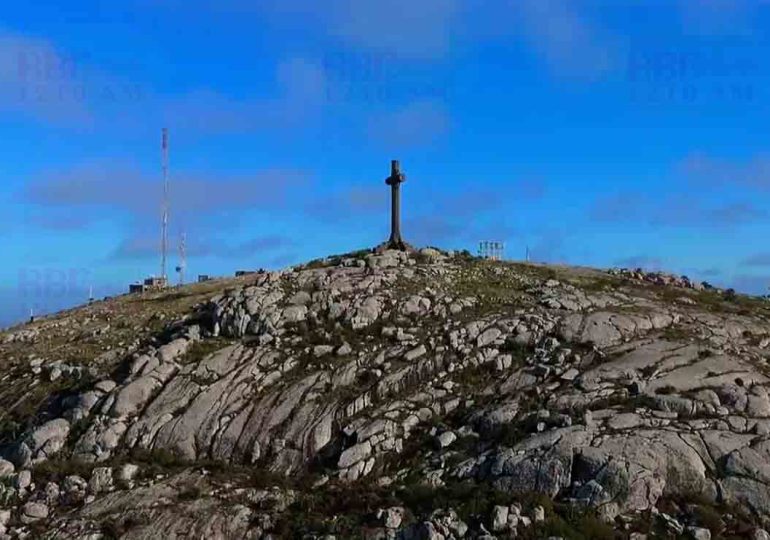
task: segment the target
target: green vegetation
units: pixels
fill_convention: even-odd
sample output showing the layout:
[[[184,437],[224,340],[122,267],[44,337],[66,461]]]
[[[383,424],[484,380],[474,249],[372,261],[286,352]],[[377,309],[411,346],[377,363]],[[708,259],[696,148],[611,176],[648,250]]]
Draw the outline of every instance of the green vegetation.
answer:
[[[689,341],[693,336],[682,327],[673,325],[667,327],[662,331],[661,336],[664,339],[670,341]]]
[[[183,501],[193,501],[202,498],[207,495],[206,491],[200,484],[197,483],[187,486],[179,492],[177,496],[178,500]]]
[[[302,538],[307,534],[339,534],[346,538],[356,538],[363,527],[374,524],[375,514],[378,509],[398,505],[399,501],[393,494],[391,489],[382,487],[372,482],[360,481],[352,484],[342,484],[335,482],[330,482],[323,487],[302,493],[296,502],[291,505],[272,531],[279,538]]]
[[[38,379],[30,385],[31,376],[19,374],[19,383],[7,389],[3,396],[3,401],[14,399],[0,414],[0,444],[5,444],[15,441],[31,426],[39,424],[49,419],[49,411],[57,408],[60,402],[64,397],[76,394],[93,383],[93,378],[87,374],[78,379],[60,378],[53,382]]]
[[[360,538],[365,528],[380,526],[376,518],[376,510],[400,505],[407,509],[403,524],[408,525],[428,518],[436,509],[454,510],[460,519],[470,526],[487,525],[494,506],[518,503],[524,515],[530,515],[536,505],[545,509],[545,520],[528,528],[520,527],[517,538],[536,539],[559,536],[569,540],[611,540],[618,538],[610,526],[599,521],[592,510],[567,504],[554,503],[545,495],[537,493],[515,494],[498,490],[488,485],[467,481],[454,481],[444,486],[434,487],[419,483],[408,483],[385,488],[365,480],[347,485],[342,485],[332,482],[313,492],[302,494],[281,518],[273,533],[282,538],[300,538],[310,534],[333,534],[348,538]]]
[[[451,286],[452,293],[460,297],[477,297],[480,309],[488,309],[494,306],[509,305],[514,305],[523,297],[527,286],[513,269],[502,264],[486,261],[481,261],[466,266],[457,273]]]
[[[498,445],[505,447],[512,447],[521,442],[530,434],[536,432],[537,424],[542,421],[534,415],[529,415],[519,421],[499,424],[494,431],[485,435],[485,439],[493,441]]]
[[[612,526],[599,520],[592,510],[572,506],[560,505],[558,511],[546,514],[546,520],[542,523],[528,529],[523,529],[516,539],[530,540],[554,537],[560,537],[566,540],[611,540],[625,538],[622,533],[614,531]]]
[[[417,484],[400,487],[396,492],[398,499],[415,514],[427,517],[434,509],[445,509],[452,508],[463,521],[476,520],[487,520],[495,505],[509,505],[517,501],[515,496],[495,489],[488,484],[482,484],[469,481],[451,483],[445,486],[434,487],[423,484]]]
[[[475,390],[485,389],[491,384],[497,381],[499,375],[494,368],[494,364],[488,363],[477,366],[468,367],[454,374],[453,380],[463,386],[466,391],[472,392]]]
[[[362,249],[344,254],[339,254],[333,255],[323,258],[314,259],[303,265],[303,268],[308,269],[313,269],[338,266],[340,265],[343,259],[349,258],[359,260],[364,260],[369,255],[373,253],[373,250],[369,249]]]
[[[676,394],[677,390],[674,386],[670,385],[667,385],[660,387],[655,390],[655,393],[659,395],[669,395]]]
[[[65,477],[73,475],[79,476],[85,479],[89,478],[93,469],[101,464],[90,463],[71,458],[67,459],[59,457],[41,462],[33,466],[32,470],[35,481],[43,486],[48,482],[61,482]]]
[[[472,253],[466,249],[461,251],[456,252],[455,257],[461,262],[466,263],[470,263],[475,261],[479,261],[483,260],[479,257],[472,255]]]
[[[4,507],[10,506],[16,502],[18,498],[18,493],[15,488],[13,477],[9,476],[0,477],[0,504]]]
[[[198,341],[192,344],[187,351],[178,361],[181,365],[198,363],[204,359],[209,355],[237,342],[220,337],[209,338]]]
[[[579,280],[572,283],[587,293],[594,292],[610,292],[619,288],[620,286],[625,285],[620,279],[608,275],[597,278]]]
[[[512,358],[512,366],[516,366],[525,365],[528,358],[534,353],[534,349],[532,346],[519,343],[509,337],[499,349],[502,354],[510,354]]]
[[[118,540],[122,538],[132,530],[138,527],[150,525],[150,521],[142,516],[132,515],[124,518],[109,518],[101,523],[101,532],[104,536],[105,540]]]
[[[491,448],[514,446],[536,431],[540,422],[567,426],[569,418],[553,414],[549,420],[530,413],[545,407],[554,392],[542,391],[554,378],[550,378],[537,389],[515,391],[521,413],[512,421],[488,427],[473,426],[479,434],[466,432],[447,449],[438,449],[434,433],[469,425],[479,419],[470,414],[512,398],[493,393],[502,376],[492,363],[451,372],[450,379],[460,385],[461,404],[451,413],[420,424],[406,441],[402,452],[378,458],[375,473],[398,471],[395,484],[381,487],[372,478],[349,484],[331,480],[321,488],[312,488],[312,474],[298,473],[290,478],[269,472],[266,461],[251,465],[233,465],[217,461],[188,461],[169,451],[132,449],[98,464],[75,461],[68,451],[89,426],[87,421],[76,422],[71,429],[67,446],[59,457],[34,466],[34,482],[60,481],[69,474],[89,478],[95,466],[119,466],[130,461],[140,466],[140,480],[204,469],[211,473],[179,488],[178,501],[193,501],[207,496],[213,483],[259,488],[278,487],[298,489],[297,500],[281,518],[273,533],[280,538],[296,538],[311,534],[334,534],[348,539],[380,524],[374,514],[379,507],[406,506],[406,524],[427,518],[434,510],[453,508],[472,528],[487,522],[494,506],[519,503],[527,515],[537,505],[545,508],[545,521],[519,530],[518,538],[617,539],[612,526],[601,522],[592,509],[556,502],[541,494],[515,494],[499,491],[489,484],[457,480],[445,475],[446,485],[435,487],[424,484],[426,470],[440,460],[450,467]],[[285,326],[288,335],[282,337],[282,353],[298,358],[298,368],[281,382],[290,385],[292,377],[307,376],[307,367],[333,368],[352,359],[329,355],[315,359],[312,346],[350,344],[356,353],[364,347],[376,353],[388,339],[382,334],[385,327],[409,325],[409,318],[397,315],[392,295],[421,294],[428,287],[453,298],[474,297],[478,304],[451,319],[460,323],[494,312],[532,304],[534,289],[542,278],[554,278],[579,284],[586,291],[602,291],[625,287],[673,301],[689,298],[710,308],[733,312],[768,308],[743,295],[676,290],[652,285],[628,285],[622,279],[585,274],[570,279],[555,269],[533,265],[483,261],[466,252],[457,256],[460,267],[449,271],[444,279],[431,268],[417,267],[413,278],[400,280],[382,295],[389,295],[386,318],[359,330],[321,316]],[[95,365],[100,369],[111,369],[123,356],[123,342],[141,326],[141,339],[162,336],[167,322],[211,290],[181,290],[122,299],[113,306],[122,318],[108,323],[114,313],[93,315],[98,324],[84,323],[69,339],[76,344],[81,333],[87,347],[73,346],[65,356],[86,350],[86,363],[105,347],[119,347],[116,359]],[[92,380],[45,382],[30,374],[28,365],[19,361],[6,371],[22,381],[0,395],[0,405],[6,409],[0,424],[0,443],[17,439],[30,424],[47,418],[57,407],[57,402],[90,384]],[[666,501],[673,516],[689,512],[690,522],[709,528],[716,538],[729,538],[740,520],[751,520],[739,510],[692,498]],[[652,406],[663,397],[631,396],[621,385],[613,395],[570,410],[572,422],[582,422],[584,410],[614,408],[617,412]],[[378,378],[362,367],[352,384],[340,387],[324,399],[351,400],[376,386]],[[193,344],[179,362],[192,365],[236,341],[220,338],[208,338]],[[534,349],[509,339],[499,349],[512,357],[512,365],[505,376],[526,365]],[[445,337],[445,330],[434,331],[447,322],[425,317],[414,323],[417,340],[427,344],[426,334]],[[119,538],[145,521],[107,520],[101,530],[107,538]],[[670,341],[693,340],[688,327],[676,325],[654,333]],[[308,268],[340,264],[343,256],[362,260],[370,253],[369,249],[308,263]],[[424,375],[420,382],[410,378],[405,394],[419,384],[438,384]],[[627,485],[603,486],[622,498]],[[389,369],[398,369],[407,363],[392,357]],[[652,526],[642,525],[641,518],[634,528],[656,534]],[[659,395],[676,393],[674,386],[657,388]],[[575,352],[590,353],[586,345],[570,345]],[[282,281],[288,292],[297,286],[288,277]],[[321,457],[312,472],[325,472]],[[701,359],[714,353],[705,348],[697,353]],[[648,366],[642,373],[650,377],[656,366]],[[336,439],[329,447],[329,455],[338,450]],[[618,352],[627,355],[630,345]],[[754,341],[760,336],[744,335]],[[613,360],[612,352],[603,361]]]
[[[698,491],[679,495],[666,495],[658,503],[658,508],[663,512],[673,515],[685,514],[685,520],[699,527],[709,529],[713,539],[726,540],[735,540],[746,538],[751,530],[758,526],[762,526],[757,517],[744,506],[732,504],[717,503]],[[653,522],[637,523],[634,529],[651,534],[661,534],[665,533],[660,523]]]
[[[702,290],[696,290],[657,286],[653,286],[657,297],[667,303],[672,303],[682,298],[687,298],[694,301],[696,307],[716,313],[732,313],[742,315],[770,314],[770,303],[765,298],[739,294],[730,288],[722,292],[710,289]]]
[[[70,448],[79,440],[81,436],[85,434],[90,424],[89,420],[87,418],[83,418],[71,424],[69,433],[68,434],[66,448]]]

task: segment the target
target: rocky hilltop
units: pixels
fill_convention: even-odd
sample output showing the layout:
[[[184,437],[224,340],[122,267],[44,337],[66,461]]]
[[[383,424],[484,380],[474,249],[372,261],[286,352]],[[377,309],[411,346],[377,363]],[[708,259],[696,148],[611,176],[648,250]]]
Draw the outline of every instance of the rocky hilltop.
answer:
[[[425,249],[415,254],[359,252],[311,262],[296,268],[105,300],[0,332],[0,444],[0,528],[3,538],[109,539],[366,538],[376,539],[533,538],[770,538],[764,527],[770,526],[770,349],[770,302],[709,288],[680,277],[479,260],[467,254]]]

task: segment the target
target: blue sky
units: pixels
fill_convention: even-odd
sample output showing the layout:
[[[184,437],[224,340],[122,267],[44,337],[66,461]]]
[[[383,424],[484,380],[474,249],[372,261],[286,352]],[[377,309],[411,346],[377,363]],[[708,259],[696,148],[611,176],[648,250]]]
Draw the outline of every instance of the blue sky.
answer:
[[[527,245],[536,260],[606,267],[617,265],[667,269],[752,293],[765,293],[770,282],[770,60],[770,3],[764,1],[692,0],[649,1],[463,0],[261,0],[150,0],[45,2],[33,1],[5,6],[0,14],[0,216],[5,264],[0,269],[0,325],[84,301],[91,286],[97,296],[123,291],[129,282],[159,271],[160,128],[169,127],[171,146],[171,239],[187,232],[188,274],[230,274],[239,268],[276,268],[327,254],[372,246],[387,237],[389,159],[400,159],[408,179],[403,188],[404,234],[414,244],[473,250],[480,240],[506,241],[508,258],[523,258]]]

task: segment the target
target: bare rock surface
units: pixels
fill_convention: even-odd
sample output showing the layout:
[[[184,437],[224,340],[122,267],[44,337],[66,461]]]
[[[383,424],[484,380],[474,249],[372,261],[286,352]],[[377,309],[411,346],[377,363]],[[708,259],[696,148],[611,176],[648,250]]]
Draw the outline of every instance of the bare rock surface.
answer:
[[[761,299],[725,293],[675,276],[495,262],[429,248],[418,252],[352,253],[277,272],[263,272],[145,297],[116,298],[0,333],[0,352],[9,369],[0,383],[0,399],[8,414],[1,450],[0,537],[97,538],[289,538],[299,537],[436,538],[548,537],[547,530],[569,530],[586,538],[600,530],[621,535],[685,534],[700,538],[749,533],[760,538],[770,522],[770,406],[768,358],[770,307]]]

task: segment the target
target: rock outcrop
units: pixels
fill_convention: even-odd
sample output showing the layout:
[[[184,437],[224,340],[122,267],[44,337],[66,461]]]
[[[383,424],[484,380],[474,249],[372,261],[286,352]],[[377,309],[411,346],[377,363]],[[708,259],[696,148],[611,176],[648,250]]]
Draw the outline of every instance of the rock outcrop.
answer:
[[[152,322],[153,330],[77,361],[56,359],[56,349],[36,345],[50,333],[100,317],[84,308],[0,335],[0,352],[18,375],[3,380],[7,396],[17,395],[16,383],[45,389],[34,411],[21,419],[18,403],[8,410],[19,420],[4,431],[0,475],[3,479],[3,534],[14,538],[45,530],[50,538],[271,538],[329,534],[392,538],[490,538],[549,532],[567,515],[589,515],[595,528],[630,536],[665,531],[697,537],[728,532],[761,536],[770,516],[770,376],[767,366],[770,324],[764,300],[708,290],[682,279],[651,279],[650,275],[491,262],[433,249],[414,254],[387,252],[338,257],[279,272],[256,273],[223,283],[195,304],[168,308],[175,317]],[[106,341],[131,304],[116,298],[110,308],[110,324],[91,337]],[[143,301],[174,302],[183,289]],[[470,504],[469,490],[484,494]]]

